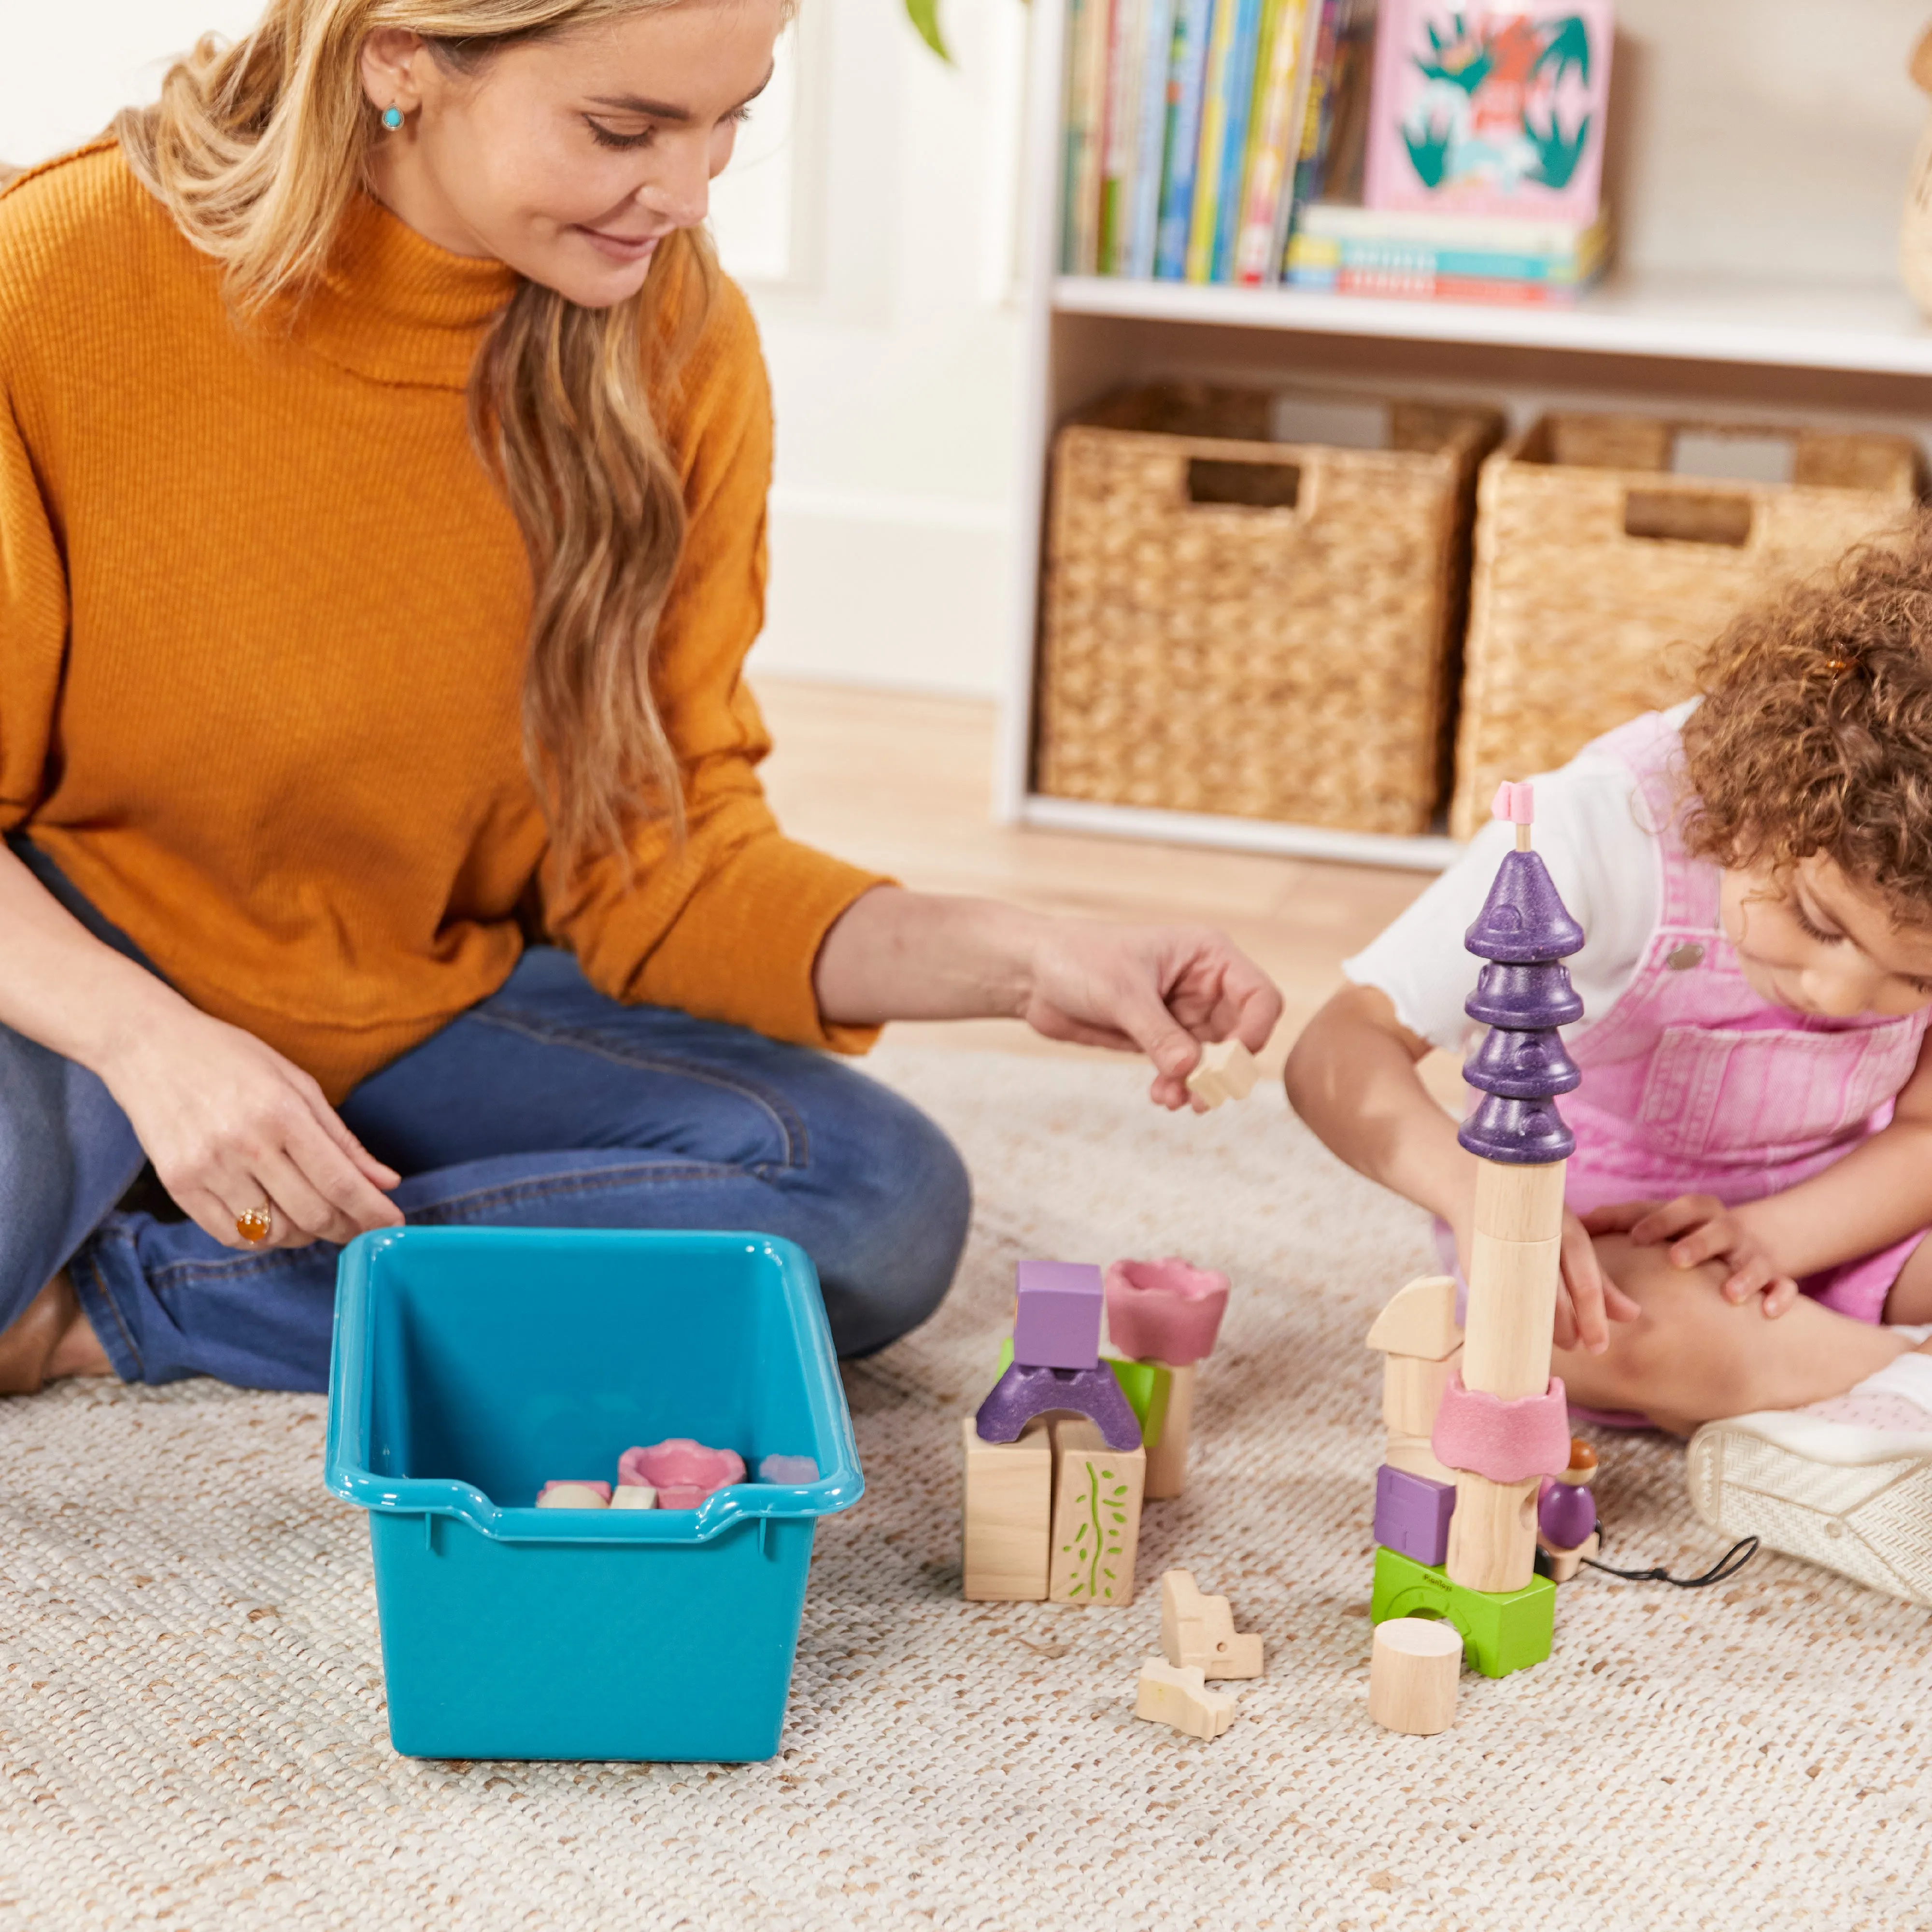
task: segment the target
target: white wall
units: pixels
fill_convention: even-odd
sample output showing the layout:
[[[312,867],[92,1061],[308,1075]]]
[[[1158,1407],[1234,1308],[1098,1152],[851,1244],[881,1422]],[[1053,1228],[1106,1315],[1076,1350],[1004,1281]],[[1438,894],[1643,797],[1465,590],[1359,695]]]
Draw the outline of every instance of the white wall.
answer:
[[[754,666],[786,674],[991,694],[1000,686],[1012,530],[1008,502],[1016,445],[1019,324],[1010,290],[1025,13],[1022,0],[942,0],[957,66],[946,68],[917,40],[895,0],[806,0],[774,98],[760,103],[716,200],[716,225],[727,262],[751,291],[772,372],[778,425],[770,620]],[[29,163],[88,137],[128,100],[152,98],[167,57],[203,32],[244,30],[258,10],[253,0],[0,0],[0,159]]]

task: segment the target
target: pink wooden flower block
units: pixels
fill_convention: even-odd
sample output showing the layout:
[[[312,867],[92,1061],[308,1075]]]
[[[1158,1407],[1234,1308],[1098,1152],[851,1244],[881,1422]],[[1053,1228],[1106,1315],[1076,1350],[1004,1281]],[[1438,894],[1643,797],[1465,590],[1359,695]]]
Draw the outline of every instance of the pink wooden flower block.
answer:
[[[619,1486],[643,1486],[656,1490],[658,1508],[667,1509],[695,1508],[707,1495],[726,1485],[745,1480],[745,1462],[734,1450],[710,1448],[690,1438],[669,1438],[656,1444],[634,1447],[623,1452],[618,1465]]]
[[[1130,1358],[1179,1366],[1197,1363],[1211,1352],[1226,1306],[1230,1284],[1226,1274],[1197,1268],[1177,1256],[1156,1261],[1116,1261],[1106,1270],[1105,1291],[1109,1336],[1114,1347]]]

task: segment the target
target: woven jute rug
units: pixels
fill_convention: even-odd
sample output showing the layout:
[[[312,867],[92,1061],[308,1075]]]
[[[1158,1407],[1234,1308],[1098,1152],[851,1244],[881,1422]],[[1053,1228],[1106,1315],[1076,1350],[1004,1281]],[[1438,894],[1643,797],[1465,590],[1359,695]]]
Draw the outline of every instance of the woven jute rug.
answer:
[[[886,1047],[874,1065],[951,1128],[976,1173],[979,1216],[958,1290],[926,1329],[848,1375],[868,1495],[820,1532],[782,1754],[748,1766],[418,1762],[389,1748],[364,1523],[320,1486],[323,1402],[190,1384],[158,1391],[80,1384],[0,1404],[0,1923],[11,1927],[922,1928],[1921,1928],[1932,1924],[1927,1613],[1786,1560],[1762,1556],[1728,1586],[1690,1593],[1586,1576],[1562,1590],[1552,1659],[1497,1683],[1465,1674],[1455,1729],[1432,1740],[1384,1734],[1366,1717],[1372,1478],[1380,1438],[1377,1367],[1360,1339],[1378,1303],[1430,1258],[1422,1219],[1341,1170],[1298,1126],[1272,1087],[1203,1119],[1158,1114],[1128,1065]],[[1190,1493],[1147,1510],[1137,1602],[1124,1610],[963,1604],[958,1598],[958,1418],[990,1383],[1015,1258],[1172,1253],[1225,1268],[1237,1284],[1220,1348],[1204,1372]],[[1130,1716],[1138,1663],[1157,1650],[1158,1575],[1184,1564],[1266,1638],[1268,1665],[1223,1738],[1204,1744]],[[1676,1446],[1605,1438],[1600,1504],[1624,1558],[1702,1570],[1719,1544],[1689,1514]]]

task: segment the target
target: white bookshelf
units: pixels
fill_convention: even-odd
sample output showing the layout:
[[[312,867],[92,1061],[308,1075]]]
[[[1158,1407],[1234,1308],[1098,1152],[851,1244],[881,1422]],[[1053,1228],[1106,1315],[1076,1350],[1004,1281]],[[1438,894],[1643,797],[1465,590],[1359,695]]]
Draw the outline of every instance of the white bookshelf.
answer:
[[[1854,20],[1864,40],[1846,49],[1847,16],[1802,0],[1627,0],[1620,6],[1612,136],[1621,267],[1605,285],[1567,308],[1462,305],[1059,274],[1062,0],[1034,0],[1030,76],[1026,338],[1012,647],[995,798],[1002,820],[1076,831],[1413,868],[1441,867],[1456,849],[1444,837],[1402,838],[1057,800],[1032,789],[1040,540],[1050,443],[1058,424],[1082,406],[1122,384],[1159,378],[1270,379],[1493,399],[1518,427],[1550,406],[1661,410],[1718,419],[1900,428],[1932,445],[1932,337],[1892,272],[1889,240],[1902,201],[1911,138],[1926,108],[1902,81],[1903,62],[1923,19],[1906,0],[1870,0]],[[1838,104],[1851,116],[1832,179],[1821,180],[1790,92],[1748,62],[1712,78],[1712,50],[1735,27],[1739,46],[1762,44],[1769,15],[1784,34],[1786,58],[1808,65],[1805,35],[1820,37],[1809,60],[1862,63],[1868,99]],[[1728,150],[1710,139],[1712,100],[1743,130]]]

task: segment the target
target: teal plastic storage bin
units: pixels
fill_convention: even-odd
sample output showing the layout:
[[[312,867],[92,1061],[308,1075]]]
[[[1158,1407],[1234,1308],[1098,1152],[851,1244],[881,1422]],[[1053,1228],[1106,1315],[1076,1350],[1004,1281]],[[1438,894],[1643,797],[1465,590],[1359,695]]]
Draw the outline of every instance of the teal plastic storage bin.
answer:
[[[325,1480],[332,1492],[368,1510],[392,1743],[403,1754],[438,1758],[757,1760],[776,1754],[784,1718],[817,1517],[856,1503],[863,1484],[813,1264],[790,1241],[751,1234],[414,1228],[362,1236],[341,1256],[333,1342]],[[770,1453],[812,1456],[821,1476],[808,1485],[735,1484],[711,1494],[696,1510],[536,1510],[533,1497],[548,1478],[612,1478],[622,1450],[677,1436],[737,1450],[752,1472]]]

